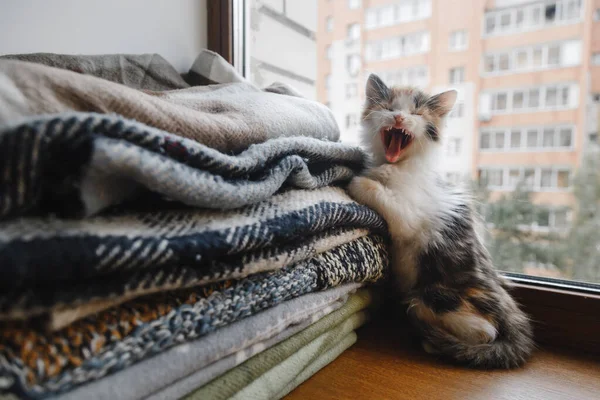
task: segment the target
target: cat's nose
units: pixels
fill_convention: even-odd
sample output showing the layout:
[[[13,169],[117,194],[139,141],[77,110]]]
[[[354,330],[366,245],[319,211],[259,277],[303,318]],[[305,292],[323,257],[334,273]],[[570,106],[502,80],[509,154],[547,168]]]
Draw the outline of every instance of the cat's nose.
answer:
[[[398,114],[396,115],[394,115],[395,120],[396,124],[402,123],[404,119],[402,115]]]

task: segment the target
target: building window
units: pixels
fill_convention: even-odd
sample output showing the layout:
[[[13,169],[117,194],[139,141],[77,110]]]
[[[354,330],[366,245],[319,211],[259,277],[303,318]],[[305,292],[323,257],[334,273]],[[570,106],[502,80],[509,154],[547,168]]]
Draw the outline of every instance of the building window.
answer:
[[[534,2],[507,10],[492,11],[485,14],[484,31],[487,36],[506,34],[511,34],[519,32],[538,29],[557,24],[563,24],[576,22],[581,19],[582,9],[582,0],[557,0],[548,2]]]
[[[594,21],[600,21],[600,8],[596,8],[593,13],[593,17]]]
[[[403,23],[430,18],[432,11],[432,0],[400,0],[388,5],[373,7],[367,9],[365,13],[365,29],[373,29],[396,25]]]
[[[453,118],[451,119],[458,118],[463,118],[464,116],[464,103],[457,103],[453,108],[451,112],[449,113],[448,118]]]
[[[467,32],[464,30],[459,30],[450,33],[449,40],[449,50],[454,51],[459,51],[467,49]]]
[[[334,28],[334,21],[333,17],[330,16],[326,18],[326,31],[328,32],[332,32]]]
[[[346,117],[346,128],[349,129],[350,129],[356,126],[358,121],[357,115],[355,114],[347,114]]]
[[[350,76],[354,77],[358,76],[359,73],[361,68],[361,63],[360,56],[356,55],[348,55],[346,59],[346,65],[347,71]]]
[[[525,186],[534,191],[561,191],[568,190],[571,185],[571,170],[564,168],[551,166],[537,167],[532,167],[509,166],[505,167],[483,167],[479,168],[478,174],[480,182],[490,188],[498,190],[513,190],[520,182],[524,182]]]
[[[600,65],[600,52],[596,52],[592,54],[592,64],[595,65]]]
[[[325,88],[327,89],[331,89],[331,81],[332,79],[330,74],[329,74],[325,76]]]
[[[448,156],[456,156],[460,155],[461,149],[461,138],[449,138],[447,143],[446,152]]]
[[[403,69],[395,69],[384,71],[378,71],[377,73],[384,82],[391,86],[407,86],[424,87],[428,85],[428,68],[425,66],[419,66],[415,67],[411,67]]]
[[[564,66],[577,65],[581,63],[581,57],[582,45],[580,40],[570,40],[557,43],[550,43],[539,45],[520,48],[515,48],[508,50],[491,54],[485,54],[483,60],[484,68],[484,72],[488,74],[496,73],[521,72],[545,68],[554,68]]]
[[[522,111],[538,111],[573,108],[577,106],[577,88],[575,84],[555,84],[527,90],[513,89],[487,94],[483,94],[482,101],[490,101],[490,109],[493,114],[499,114],[507,112]]]
[[[451,68],[449,72],[449,83],[452,84],[459,84],[464,82],[465,78],[465,74],[464,67],[454,67],[456,68]]]
[[[348,25],[347,32],[347,37],[348,41],[354,41],[359,39],[360,37],[360,24],[356,23],[355,23]]]
[[[516,151],[559,151],[572,150],[574,133],[574,128],[571,126],[546,126],[544,127],[516,127],[501,129],[487,130],[483,130],[480,135],[480,150],[513,152]]]
[[[361,7],[361,0],[348,0],[348,8],[351,9],[356,9]]]
[[[406,56],[423,53],[429,51],[429,41],[430,39],[429,32],[417,32],[403,36],[394,37],[368,42],[365,46],[365,57],[367,61],[373,61],[390,59],[394,59]]]
[[[348,83],[350,84],[346,84],[346,98],[349,99],[354,98],[358,96],[358,87],[356,83]]]
[[[326,57],[329,60],[333,59],[332,58],[332,49],[331,45],[327,45],[325,49]]]

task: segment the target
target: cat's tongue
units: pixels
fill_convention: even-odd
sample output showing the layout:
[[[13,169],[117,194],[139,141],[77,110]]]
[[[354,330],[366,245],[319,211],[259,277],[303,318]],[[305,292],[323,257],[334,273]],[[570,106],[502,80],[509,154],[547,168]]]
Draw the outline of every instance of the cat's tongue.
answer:
[[[390,134],[391,138],[389,144],[386,148],[386,152],[385,154],[387,161],[391,163],[395,163],[399,160],[401,151],[401,135]]]

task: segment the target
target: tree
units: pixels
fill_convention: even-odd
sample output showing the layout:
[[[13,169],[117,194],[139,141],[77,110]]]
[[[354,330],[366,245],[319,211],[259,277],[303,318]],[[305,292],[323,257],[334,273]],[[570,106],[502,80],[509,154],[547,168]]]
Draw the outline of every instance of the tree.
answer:
[[[582,163],[573,181],[574,193],[576,200],[575,217],[568,236],[567,244],[569,256],[569,277],[573,279],[600,283],[600,153],[592,151],[584,156]]]

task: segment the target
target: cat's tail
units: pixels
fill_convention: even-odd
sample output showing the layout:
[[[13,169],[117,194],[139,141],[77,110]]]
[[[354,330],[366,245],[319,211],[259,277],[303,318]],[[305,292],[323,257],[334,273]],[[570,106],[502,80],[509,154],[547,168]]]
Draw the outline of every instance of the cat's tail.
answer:
[[[530,322],[524,314],[518,310],[516,315],[512,315],[504,321],[497,337],[492,342],[483,344],[475,344],[466,342],[446,331],[437,327],[429,327],[425,336],[433,348],[433,352],[437,352],[458,362],[475,368],[496,369],[502,368],[507,369],[519,367],[525,363],[534,348],[533,334]]]

